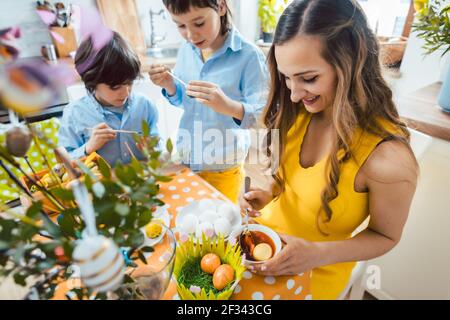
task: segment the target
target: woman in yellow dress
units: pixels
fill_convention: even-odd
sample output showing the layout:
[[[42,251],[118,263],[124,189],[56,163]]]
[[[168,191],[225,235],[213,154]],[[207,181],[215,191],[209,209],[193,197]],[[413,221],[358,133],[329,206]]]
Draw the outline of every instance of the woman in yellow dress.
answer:
[[[269,141],[268,148],[272,155],[272,164],[281,163],[275,171],[272,191],[252,189],[241,198],[241,209],[248,209],[258,222],[268,226],[281,234],[285,245],[279,254],[265,263],[250,269],[261,275],[294,275],[312,270],[311,287],[313,299],[337,299],[346,286],[356,261],[372,259],[388,252],[399,242],[415,190],[418,173],[417,163],[409,143],[409,131],[400,120],[389,89],[381,74],[377,39],[369,28],[364,13],[355,0],[300,0],[292,3],[281,16],[269,56],[269,65],[271,76],[271,90],[264,117],[265,124],[269,130],[279,130],[279,142]],[[367,228],[354,236],[354,231],[370,216]]]

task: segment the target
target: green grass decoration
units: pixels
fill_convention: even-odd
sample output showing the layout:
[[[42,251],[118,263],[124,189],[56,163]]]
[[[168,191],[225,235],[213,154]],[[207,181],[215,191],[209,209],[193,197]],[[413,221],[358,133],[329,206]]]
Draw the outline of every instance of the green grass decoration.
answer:
[[[202,244],[197,240],[195,241],[192,236],[187,242],[181,244],[177,247],[174,271],[174,276],[177,281],[177,290],[179,295],[182,300],[228,300],[231,296],[236,286],[241,279],[243,274],[246,269],[242,264],[241,250],[237,243],[233,247],[229,242],[225,243],[224,237],[220,236],[218,239],[212,240],[203,234],[202,237]],[[202,271],[200,265],[201,258],[208,253],[216,253],[220,258],[222,264],[228,264],[235,270],[235,277],[232,283],[228,284],[223,290],[217,290],[213,285],[212,280],[212,276]],[[192,284],[201,288],[200,293],[194,293],[189,290]]]

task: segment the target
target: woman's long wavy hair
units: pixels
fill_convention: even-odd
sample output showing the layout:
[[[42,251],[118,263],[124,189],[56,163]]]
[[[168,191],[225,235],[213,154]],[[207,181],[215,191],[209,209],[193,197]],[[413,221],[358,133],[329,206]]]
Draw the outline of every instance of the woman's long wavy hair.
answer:
[[[268,58],[271,81],[269,97],[264,114],[264,121],[269,133],[267,139],[267,151],[269,155],[279,154],[279,164],[284,163],[287,133],[294,123],[304,106],[301,102],[293,103],[290,98],[290,91],[287,87],[284,75],[278,72],[275,50],[276,46],[282,45],[297,36],[304,35],[321,37],[324,45],[322,57],[332,65],[337,75],[337,85],[333,107],[333,147],[327,162],[327,184],[321,194],[322,207],[317,217],[317,223],[320,230],[320,223],[331,221],[332,213],[329,203],[338,196],[338,186],[341,165],[352,157],[351,147],[353,134],[357,128],[384,138],[389,137],[403,142],[412,151],[409,144],[409,131],[400,119],[392,98],[392,92],[383,78],[379,57],[379,47],[376,37],[369,28],[365,15],[356,0],[295,0],[284,12],[280,18]],[[286,175],[282,164],[276,171],[274,177],[279,195],[284,189]],[[271,129],[279,129],[278,150],[273,150],[276,145],[270,139]],[[395,133],[389,132],[377,119],[385,119],[393,126]],[[343,152],[343,156],[338,156],[338,151]]]

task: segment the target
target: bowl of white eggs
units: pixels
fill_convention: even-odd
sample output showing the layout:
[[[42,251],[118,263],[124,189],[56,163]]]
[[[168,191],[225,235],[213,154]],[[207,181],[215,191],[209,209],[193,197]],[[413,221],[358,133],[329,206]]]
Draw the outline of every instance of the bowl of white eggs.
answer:
[[[201,241],[203,232],[207,238],[216,238],[220,235],[226,239],[232,231],[240,227],[242,223],[242,219],[239,207],[229,202],[217,199],[202,199],[202,200],[192,202],[181,210],[177,215],[175,223],[176,230],[182,234],[186,234],[190,236],[194,236],[197,240]]]

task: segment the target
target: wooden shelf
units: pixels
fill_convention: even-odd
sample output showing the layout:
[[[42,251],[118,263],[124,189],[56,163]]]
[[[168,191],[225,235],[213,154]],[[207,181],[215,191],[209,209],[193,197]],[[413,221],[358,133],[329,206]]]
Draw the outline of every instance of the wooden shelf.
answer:
[[[408,126],[413,129],[417,130],[434,137],[448,141],[450,141],[450,114],[443,111],[437,101],[442,84],[437,82],[416,91],[407,95],[400,96],[396,101],[397,106],[399,113],[403,120],[407,122]]]

